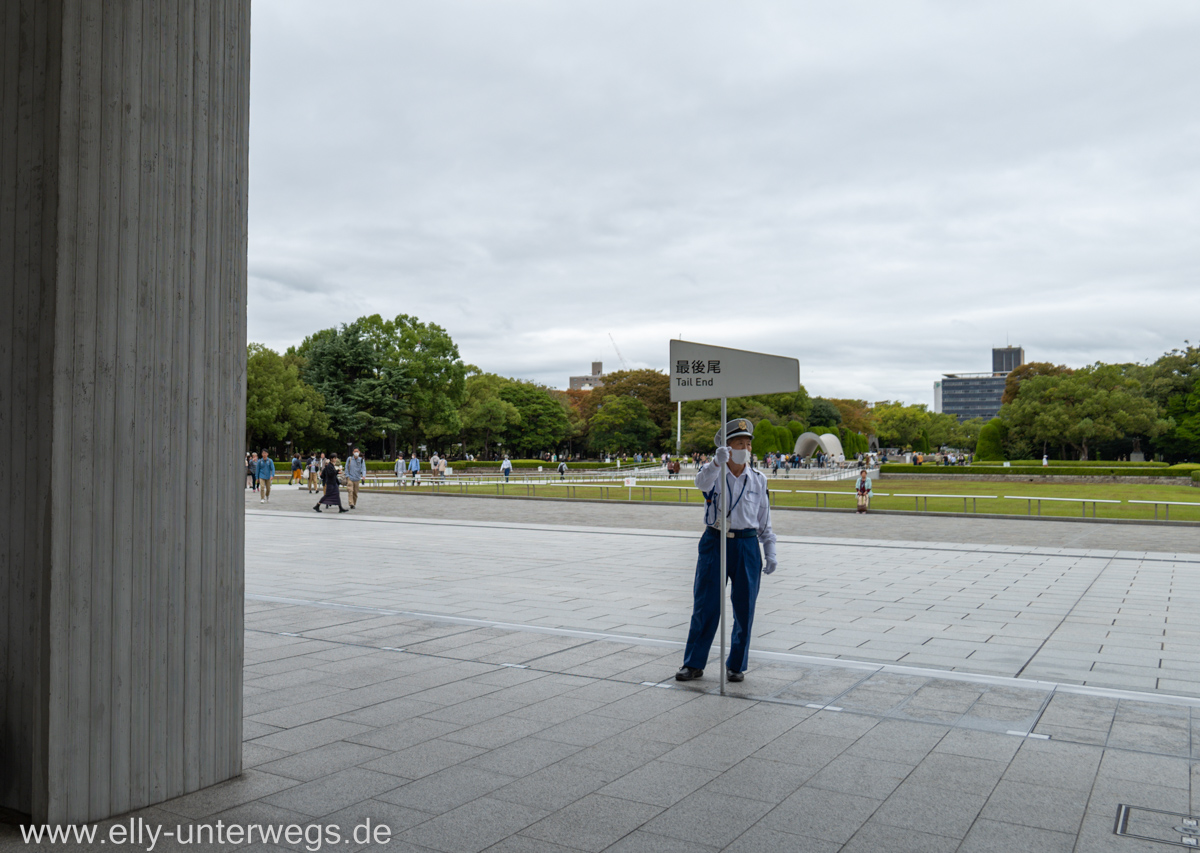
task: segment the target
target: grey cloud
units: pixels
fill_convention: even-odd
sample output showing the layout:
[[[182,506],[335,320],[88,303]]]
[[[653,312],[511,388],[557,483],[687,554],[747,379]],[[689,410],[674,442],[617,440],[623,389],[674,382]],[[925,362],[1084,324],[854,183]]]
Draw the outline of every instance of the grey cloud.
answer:
[[[411,313],[446,326],[475,365],[560,386],[596,358],[615,365],[610,330],[630,364],[665,367],[667,338],[675,335],[797,355],[813,393],[931,401],[931,383],[944,371],[988,368],[991,345],[1023,343],[1032,359],[1071,362],[1144,360],[1194,337],[1200,312],[1199,192],[1200,8],[1189,2],[1018,2],[988,7],[944,2],[854,3],[347,3],[259,0],[255,7],[251,185],[251,337],[284,348],[315,329],[365,313]]]

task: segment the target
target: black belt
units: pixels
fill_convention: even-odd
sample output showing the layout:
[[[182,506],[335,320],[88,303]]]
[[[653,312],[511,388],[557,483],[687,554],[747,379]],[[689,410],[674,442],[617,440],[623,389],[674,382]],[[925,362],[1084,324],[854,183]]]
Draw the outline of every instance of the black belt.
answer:
[[[749,538],[756,538],[759,532],[754,528],[747,528],[745,529],[730,529],[728,532],[728,538],[738,539]],[[706,530],[706,533],[712,532],[715,536],[720,534],[720,528],[718,527],[709,525]]]

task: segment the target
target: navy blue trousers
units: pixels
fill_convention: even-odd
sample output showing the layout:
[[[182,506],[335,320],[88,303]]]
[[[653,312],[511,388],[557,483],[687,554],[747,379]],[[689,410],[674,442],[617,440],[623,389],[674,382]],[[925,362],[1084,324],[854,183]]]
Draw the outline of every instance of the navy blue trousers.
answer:
[[[726,667],[742,673],[747,668],[750,637],[755,605],[760,585],[762,562],[757,537],[725,539],[727,551],[727,575],[731,590],[733,626],[729,655],[726,661]],[[721,596],[720,583],[720,533],[710,528],[703,534],[699,544],[694,587],[694,605],[685,652],[684,665],[696,669],[705,669],[712,644],[719,626]]]

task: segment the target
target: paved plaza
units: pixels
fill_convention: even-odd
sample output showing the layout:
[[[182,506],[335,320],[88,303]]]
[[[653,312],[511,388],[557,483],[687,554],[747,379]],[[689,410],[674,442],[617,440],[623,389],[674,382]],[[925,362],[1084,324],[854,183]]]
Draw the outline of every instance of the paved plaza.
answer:
[[[716,649],[703,681],[675,683],[689,617],[697,509],[369,494],[352,514],[314,514],[308,494],[277,487],[268,509],[248,497],[246,567],[245,774],[239,779],[136,813],[169,829],[191,823],[359,825],[369,818],[395,832],[390,844],[340,844],[344,851],[522,851],[1165,851],[1191,837],[1185,819],[1200,810],[1192,782],[1200,757],[1200,676],[1194,670],[1200,583],[1200,530],[1143,525],[778,513],[780,571],[762,583],[747,680],[718,695]],[[27,850],[12,828],[3,829],[0,847]],[[313,849],[281,842],[242,849]],[[154,850],[188,849],[165,837]]]

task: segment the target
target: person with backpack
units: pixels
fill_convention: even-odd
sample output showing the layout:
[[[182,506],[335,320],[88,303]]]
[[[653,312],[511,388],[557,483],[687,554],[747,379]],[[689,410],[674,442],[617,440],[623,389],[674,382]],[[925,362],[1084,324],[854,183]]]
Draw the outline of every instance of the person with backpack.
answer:
[[[565,480],[565,475],[568,469],[565,461],[560,461],[557,469],[560,476],[560,480]]]

